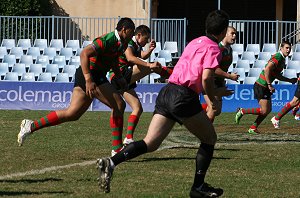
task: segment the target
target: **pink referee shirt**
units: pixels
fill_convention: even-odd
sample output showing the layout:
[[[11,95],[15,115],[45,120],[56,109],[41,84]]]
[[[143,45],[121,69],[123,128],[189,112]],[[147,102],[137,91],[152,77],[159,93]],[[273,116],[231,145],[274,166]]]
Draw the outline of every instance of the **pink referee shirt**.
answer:
[[[203,70],[208,68],[211,69],[216,69],[219,65],[221,58],[221,52],[219,47],[217,43],[205,36],[197,38],[190,42],[186,47],[184,51],[176,65],[169,79],[169,82],[189,88],[193,90],[199,94],[202,92],[202,76]]]

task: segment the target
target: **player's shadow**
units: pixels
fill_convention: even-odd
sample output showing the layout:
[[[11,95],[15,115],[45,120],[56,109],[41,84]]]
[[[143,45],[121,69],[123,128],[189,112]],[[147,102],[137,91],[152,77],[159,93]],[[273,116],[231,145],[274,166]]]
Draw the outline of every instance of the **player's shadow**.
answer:
[[[0,183],[40,183],[57,181],[61,181],[64,179],[52,178],[47,178],[43,179],[22,179],[14,180],[10,179],[4,180],[0,180]]]
[[[48,194],[53,196],[55,194],[62,196],[65,196],[69,194],[69,192],[63,191],[45,191],[39,192],[23,191],[0,191],[0,196],[14,196],[31,195],[43,195]]]

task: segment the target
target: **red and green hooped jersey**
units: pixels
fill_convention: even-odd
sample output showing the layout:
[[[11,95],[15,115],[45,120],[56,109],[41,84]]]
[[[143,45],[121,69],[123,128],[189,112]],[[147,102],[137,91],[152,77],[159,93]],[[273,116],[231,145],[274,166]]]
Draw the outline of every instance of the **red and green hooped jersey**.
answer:
[[[118,35],[117,31],[114,31],[97,38],[93,40],[92,44],[94,48],[97,53],[97,56],[92,57],[88,60],[90,60],[90,69],[92,70],[96,70],[104,72],[108,72],[114,65],[118,65],[118,57],[122,54],[123,54],[125,50],[127,47],[127,45],[122,44]]]
[[[233,60],[232,55],[232,49],[229,45],[229,48],[224,46],[221,41],[219,44],[219,45],[222,55],[222,56],[221,60],[219,64],[219,68],[221,68],[224,72],[228,72],[228,70],[230,66],[231,65]],[[220,77],[215,77],[216,80],[222,82],[224,81],[224,78]]]
[[[135,37],[134,37],[129,41],[128,45],[128,49],[129,47],[133,49],[134,56],[141,58],[141,54],[142,48],[136,41]],[[124,52],[123,54],[119,56],[118,61],[118,66],[119,66],[121,71],[128,68],[129,67],[134,65],[128,61]],[[111,70],[110,69],[109,76],[111,79],[114,75],[113,71]]]
[[[283,70],[285,66],[285,57],[279,52],[275,54],[270,58],[269,62],[271,62],[275,65],[275,69],[270,73],[270,77],[269,77],[271,82],[269,83],[271,83],[275,80],[277,75],[281,75],[281,73]],[[256,82],[261,85],[267,87],[267,83],[265,75],[265,71],[264,70],[260,73],[259,77]],[[267,67],[267,64],[266,65]]]

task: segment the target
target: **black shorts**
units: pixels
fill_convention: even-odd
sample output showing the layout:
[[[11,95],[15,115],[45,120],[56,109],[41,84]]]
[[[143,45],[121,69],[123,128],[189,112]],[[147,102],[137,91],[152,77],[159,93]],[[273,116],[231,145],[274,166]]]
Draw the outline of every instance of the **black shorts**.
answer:
[[[156,102],[154,114],[158,114],[162,115],[179,123],[180,124],[182,124],[184,120],[188,118],[193,116],[202,111],[202,107],[199,99],[199,95],[197,93],[190,89],[182,86],[169,83],[161,89],[156,100]]]
[[[300,98],[300,83],[297,83],[297,87],[294,94],[295,97]]]
[[[131,79],[132,75],[133,72],[131,68],[126,68],[122,70],[122,74],[123,76],[126,80],[129,86],[128,85],[128,89],[135,89],[137,86],[137,84],[135,83],[130,84]],[[121,89],[114,75],[111,80],[111,84],[118,90],[120,90]]]
[[[255,82],[253,87],[254,91],[254,98],[258,100],[262,99],[271,100],[272,93],[271,93],[269,89],[260,85],[256,83]]]
[[[90,70],[91,75],[93,80],[96,84],[97,86],[105,83],[109,82],[106,77],[106,73],[105,73],[102,71]],[[74,87],[80,86],[83,90],[84,91],[86,91],[86,87],[85,85],[86,83],[82,70],[82,68],[80,67],[76,69],[75,78]]]

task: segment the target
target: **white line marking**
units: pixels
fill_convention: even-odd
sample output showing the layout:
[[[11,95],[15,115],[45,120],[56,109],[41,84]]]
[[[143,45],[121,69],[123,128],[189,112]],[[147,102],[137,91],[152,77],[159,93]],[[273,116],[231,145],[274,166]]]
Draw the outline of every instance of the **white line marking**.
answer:
[[[54,166],[38,170],[34,170],[23,172],[15,173],[2,176],[0,176],[0,180],[10,179],[16,177],[20,177],[32,175],[43,174],[47,172],[56,171],[56,170],[70,168],[76,166],[85,166],[89,165],[96,164],[96,160],[91,160],[93,161],[86,161],[79,163],[70,164],[61,166]]]

